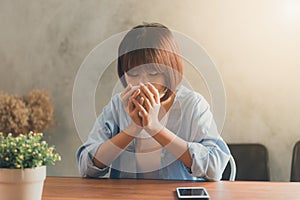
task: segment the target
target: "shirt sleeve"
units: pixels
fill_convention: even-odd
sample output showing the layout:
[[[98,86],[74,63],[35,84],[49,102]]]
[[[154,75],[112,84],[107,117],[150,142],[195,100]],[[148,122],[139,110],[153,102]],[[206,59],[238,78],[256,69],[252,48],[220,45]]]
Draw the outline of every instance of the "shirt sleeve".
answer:
[[[193,109],[192,115],[191,130],[190,139],[188,143],[188,147],[192,160],[192,165],[190,171],[192,176],[204,178],[211,181],[219,181],[226,166],[229,160],[230,152],[226,144],[218,132],[217,127],[214,120],[209,108],[209,104],[203,99],[202,99],[196,103]]]
[[[77,152],[76,157],[77,162],[80,174],[83,177],[90,177],[97,178],[105,176],[109,172],[109,167],[101,169],[94,165],[93,160],[96,153],[101,144],[106,141],[110,139],[115,134],[119,132],[119,128],[114,119],[113,104],[112,100],[108,105],[104,107],[103,111],[96,120],[87,140],[84,144],[80,146]]]

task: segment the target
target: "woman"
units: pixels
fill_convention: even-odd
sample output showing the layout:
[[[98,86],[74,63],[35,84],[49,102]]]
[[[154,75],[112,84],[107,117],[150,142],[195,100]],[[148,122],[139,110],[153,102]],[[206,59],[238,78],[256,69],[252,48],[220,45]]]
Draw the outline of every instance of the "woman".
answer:
[[[201,95],[188,89],[180,84],[182,79],[183,71],[183,65],[176,42],[170,30],[161,24],[146,24],[137,26],[128,32],[119,46],[118,69],[118,75],[125,89],[122,93],[115,95],[97,119],[87,141],[80,147],[77,153],[78,164],[81,175],[85,177],[102,177],[110,171],[110,178],[138,178],[161,179],[199,180],[209,180],[216,181],[220,180],[224,169],[229,159],[230,153],[227,146],[218,133],[209,105]]]

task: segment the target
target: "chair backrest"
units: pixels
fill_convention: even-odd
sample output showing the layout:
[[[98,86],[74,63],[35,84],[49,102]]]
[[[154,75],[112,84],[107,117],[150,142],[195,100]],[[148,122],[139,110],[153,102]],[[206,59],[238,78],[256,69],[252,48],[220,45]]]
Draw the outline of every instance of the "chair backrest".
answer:
[[[298,141],[295,145],[293,149],[292,161],[291,170],[291,174],[290,181],[294,181],[295,183],[295,181],[300,182],[300,141]]]
[[[261,144],[250,144],[244,143],[246,144],[227,144],[235,161],[236,165],[236,180],[253,181],[269,181],[270,179],[269,165],[268,152],[265,146]],[[222,180],[228,180],[230,176],[230,164],[228,164],[223,174]]]

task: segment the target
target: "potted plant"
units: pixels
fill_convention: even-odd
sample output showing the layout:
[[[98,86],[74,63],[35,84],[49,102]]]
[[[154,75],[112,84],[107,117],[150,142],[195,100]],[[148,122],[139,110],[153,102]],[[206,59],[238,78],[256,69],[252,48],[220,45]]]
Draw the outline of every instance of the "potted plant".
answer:
[[[47,141],[42,141],[43,136],[42,132],[49,128],[53,125],[53,117],[54,107],[47,92],[43,90],[34,90],[27,94],[22,96],[0,93],[0,178],[0,199],[9,200],[40,200],[44,182],[46,175],[46,164],[53,164],[61,158],[55,151],[55,146],[48,147]]]
[[[42,196],[43,185],[46,175],[46,165],[53,164],[61,159],[59,154],[55,152],[55,146],[51,146],[49,147],[46,141],[42,141],[43,135],[42,133],[35,133],[31,132],[25,135],[21,134],[15,137],[11,133],[6,136],[2,133],[0,133],[0,195],[2,200],[40,200]]]

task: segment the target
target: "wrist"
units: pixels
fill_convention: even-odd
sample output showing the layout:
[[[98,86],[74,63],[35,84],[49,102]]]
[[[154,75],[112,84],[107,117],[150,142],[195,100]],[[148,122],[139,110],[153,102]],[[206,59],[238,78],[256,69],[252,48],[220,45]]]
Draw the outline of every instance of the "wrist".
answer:
[[[123,131],[124,132],[128,135],[133,136],[131,137],[136,137],[142,130],[143,128],[140,126],[134,123],[132,123],[128,125]]]
[[[164,126],[160,123],[156,124],[155,126],[151,127],[145,127],[145,130],[152,136],[156,135],[158,133],[164,129]]]

